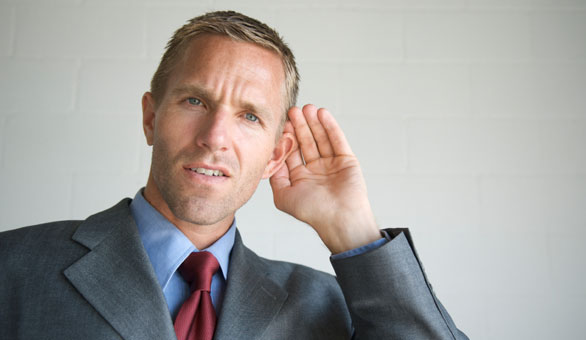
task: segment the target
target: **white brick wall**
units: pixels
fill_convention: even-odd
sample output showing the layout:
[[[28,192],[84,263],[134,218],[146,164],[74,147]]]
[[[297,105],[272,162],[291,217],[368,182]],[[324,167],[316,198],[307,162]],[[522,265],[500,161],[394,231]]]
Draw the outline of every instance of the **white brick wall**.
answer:
[[[422,10],[418,11],[405,13],[405,34],[406,58],[410,59],[435,60],[461,60],[526,59],[530,53],[529,15],[526,11],[500,10],[441,10]]]
[[[141,6],[123,7],[106,7],[89,5],[85,6],[30,6],[16,7],[15,56],[56,57],[65,56],[84,57],[140,57],[144,55],[144,10]]]
[[[535,56],[539,58],[571,59],[586,58],[586,42],[583,38],[583,32],[586,31],[586,11],[582,10],[560,10],[558,11],[538,11],[532,14],[532,30],[533,44]],[[582,7],[586,6],[582,0]]]
[[[566,117],[585,117],[586,98],[583,93],[586,86],[586,72],[583,62],[577,61],[534,61],[536,62],[496,63],[485,63],[474,65],[471,70],[471,81],[472,113],[479,116],[516,118],[547,117],[555,118]]]
[[[7,169],[37,169],[41,171],[54,170],[65,173],[118,173],[123,174],[134,173],[138,171],[138,141],[137,134],[141,131],[137,126],[142,120],[126,115],[95,115],[79,113],[75,115],[46,116],[40,115],[16,115],[10,118],[5,124],[3,136],[5,149],[3,166]]]
[[[62,219],[69,217],[71,196],[71,175],[55,170],[43,170],[42,166],[32,168],[23,166],[15,169],[7,169],[3,167],[0,179],[0,204],[1,208],[0,223],[4,229],[8,229]]]
[[[13,18],[14,17],[12,8],[1,6],[2,11],[0,13],[0,56],[5,56],[11,53],[12,34]]]
[[[3,57],[0,66],[1,75],[0,80],[0,108],[5,112],[15,112],[45,116],[67,112],[71,112],[76,91],[76,79],[79,62],[72,59],[59,59],[49,58],[45,59],[17,58]]]
[[[401,59],[402,55],[401,22],[401,15],[395,11],[367,9],[313,9],[301,8],[299,9],[289,9],[278,12],[277,19],[279,31],[291,45],[294,52],[299,60],[356,61],[382,61]]]
[[[142,135],[140,101],[169,37],[184,21],[207,10],[232,8],[254,16],[277,28],[295,51],[302,78],[299,104],[309,102],[328,107],[338,118],[364,167],[373,208],[381,226],[411,226],[420,256],[439,295],[459,325],[472,339],[579,339],[586,331],[582,315],[586,297],[583,287],[586,272],[586,104],[586,0],[300,0],[293,3],[262,0],[210,0],[194,2],[185,0],[2,0],[0,4],[0,230],[58,219],[82,218],[133,194],[145,183],[151,155]],[[269,183],[263,180],[255,196],[237,215],[245,241],[262,255],[299,262],[331,272],[327,251],[310,228],[273,208]]]
[[[138,109],[140,113],[142,94],[149,89],[150,80],[158,64],[158,60],[139,61],[127,58],[114,60],[106,59],[94,59],[84,62],[80,73],[78,89],[79,109],[85,112],[121,112],[135,116]]]

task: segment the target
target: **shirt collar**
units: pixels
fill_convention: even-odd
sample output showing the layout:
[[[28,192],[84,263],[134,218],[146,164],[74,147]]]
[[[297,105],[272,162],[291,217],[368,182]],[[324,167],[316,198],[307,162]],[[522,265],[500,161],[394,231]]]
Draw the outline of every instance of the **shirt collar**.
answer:
[[[156,275],[162,288],[165,289],[171,277],[190,253],[199,251],[183,233],[155,209],[144,197],[142,193],[143,189],[140,189],[135,196],[130,205],[130,208],[137,225],[140,237],[154,269]],[[219,239],[205,250],[210,252],[215,256],[219,263],[224,279],[227,280],[230,254],[235,238],[236,223],[235,219],[227,232]]]

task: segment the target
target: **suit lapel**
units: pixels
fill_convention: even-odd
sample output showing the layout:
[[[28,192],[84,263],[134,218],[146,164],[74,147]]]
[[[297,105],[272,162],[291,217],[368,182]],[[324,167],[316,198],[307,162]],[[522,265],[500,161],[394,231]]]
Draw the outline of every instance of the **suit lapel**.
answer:
[[[163,294],[142,243],[129,208],[130,200],[125,199],[109,210],[92,216],[82,223],[72,238],[90,249],[86,255],[66,269],[64,273],[70,282],[112,327],[125,339],[176,339],[172,323]]]
[[[237,233],[234,246],[231,253],[226,292],[219,318],[214,339],[218,340],[229,339],[259,339],[270,323],[281,308],[288,295],[286,291],[268,277],[268,267],[257,255],[243,245],[240,234]]]

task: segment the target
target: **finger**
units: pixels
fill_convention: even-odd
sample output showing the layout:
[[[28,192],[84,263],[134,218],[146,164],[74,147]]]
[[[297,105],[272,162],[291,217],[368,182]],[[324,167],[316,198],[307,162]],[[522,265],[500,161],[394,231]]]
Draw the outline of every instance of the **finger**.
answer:
[[[348,142],[342,130],[334,118],[331,113],[326,110],[320,110],[318,113],[318,118],[324,127],[327,134],[329,138],[333,151],[335,155],[353,155],[352,151]]]
[[[288,132],[294,134],[295,134],[295,131],[290,120],[287,120],[285,123],[283,130],[283,132]]]
[[[299,166],[303,165],[303,161],[301,153],[299,149],[299,144],[298,139],[296,145],[295,143],[295,148],[291,153],[287,159],[285,160],[289,169],[294,169],[298,167]],[[284,129],[284,133],[287,132],[291,133],[297,139],[294,129],[290,121],[286,121]]]
[[[292,107],[289,111],[289,117],[295,130],[296,135],[299,143],[302,156],[306,163],[308,163],[319,158],[319,152],[315,140],[309,127],[302,111],[297,107]],[[308,107],[308,104],[303,109],[312,110],[316,110],[315,106]]]
[[[286,163],[288,167],[292,170],[300,166],[304,165],[301,153],[298,148],[296,150],[292,152],[286,160]]]
[[[286,164],[283,164],[279,170],[274,174],[270,177],[269,181],[273,192],[273,197],[275,204],[281,210],[283,190],[291,186],[291,183],[289,177],[289,170]]]
[[[318,112],[325,109],[322,108],[317,111],[313,110],[306,110],[304,106],[303,114],[311,130],[313,136],[318,148],[321,157],[330,157],[334,155],[331,143],[326,131],[322,124],[318,118]]]

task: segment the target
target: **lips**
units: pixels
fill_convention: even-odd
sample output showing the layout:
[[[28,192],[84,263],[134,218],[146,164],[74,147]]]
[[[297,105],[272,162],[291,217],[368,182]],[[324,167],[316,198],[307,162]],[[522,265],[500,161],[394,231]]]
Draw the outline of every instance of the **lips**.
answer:
[[[193,172],[201,175],[213,177],[230,177],[231,175],[227,168],[219,165],[212,165],[207,163],[200,162],[196,163],[185,164],[183,167],[185,170]]]
[[[209,169],[201,167],[196,167],[192,168],[189,168],[190,170],[199,174],[203,174],[203,175],[216,177],[225,176],[223,171],[216,169]]]

